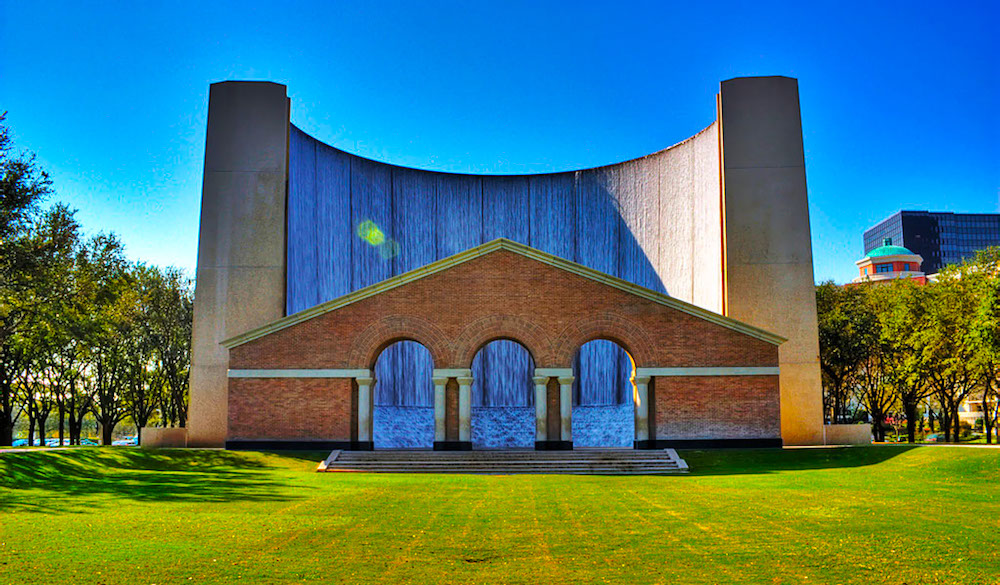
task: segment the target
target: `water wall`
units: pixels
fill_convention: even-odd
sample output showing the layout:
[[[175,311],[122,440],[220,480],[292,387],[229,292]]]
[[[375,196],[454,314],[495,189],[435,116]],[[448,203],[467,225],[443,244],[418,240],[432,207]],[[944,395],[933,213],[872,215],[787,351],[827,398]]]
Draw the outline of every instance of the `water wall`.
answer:
[[[714,311],[721,311],[721,225],[717,131],[714,124],[690,140],[650,156],[610,166],[572,172],[521,176],[464,175],[417,170],[372,161],[332,148],[292,126],[289,137],[286,308],[288,315],[503,236]],[[531,417],[533,361],[523,346],[509,341],[495,341],[480,350],[473,363],[473,408],[516,408]],[[585,344],[571,365],[575,371],[574,403],[582,408],[630,404],[632,360],[621,347],[604,340]],[[389,407],[431,407],[430,354],[416,342],[402,342],[387,348],[376,362],[376,405]],[[496,420],[513,420],[507,411]]]

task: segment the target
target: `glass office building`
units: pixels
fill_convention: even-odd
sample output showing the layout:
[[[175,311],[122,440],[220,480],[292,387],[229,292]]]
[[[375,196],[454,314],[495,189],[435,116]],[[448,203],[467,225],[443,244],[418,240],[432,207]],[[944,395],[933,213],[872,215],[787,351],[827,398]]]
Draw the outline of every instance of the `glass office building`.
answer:
[[[884,244],[885,238],[891,238],[893,244],[906,247],[923,258],[922,271],[928,274],[936,273],[945,265],[957,263],[974,255],[976,251],[991,246],[1000,246],[1000,214],[965,214],[946,212],[908,211],[904,210],[897,213],[864,232],[864,254]]]

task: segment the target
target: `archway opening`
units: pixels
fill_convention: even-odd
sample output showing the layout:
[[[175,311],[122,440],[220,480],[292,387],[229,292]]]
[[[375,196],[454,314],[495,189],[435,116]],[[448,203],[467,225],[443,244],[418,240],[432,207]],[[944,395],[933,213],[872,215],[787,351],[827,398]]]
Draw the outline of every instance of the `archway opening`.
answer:
[[[533,375],[535,367],[531,354],[523,345],[514,340],[498,339],[485,344],[476,354],[471,367],[474,379],[471,390],[472,398],[471,436],[473,449],[494,449],[533,448],[535,436]]]
[[[373,433],[374,448],[379,449],[433,449],[434,433],[433,383],[432,379],[433,361],[429,350],[417,341],[402,340],[390,344],[379,354],[374,367],[376,381],[374,390]]]
[[[634,382],[635,368],[634,361],[626,349],[614,341],[603,339],[596,339],[582,345],[577,353],[573,363],[574,378],[572,423],[574,447],[632,447],[635,439],[635,424],[634,419],[635,389]]]

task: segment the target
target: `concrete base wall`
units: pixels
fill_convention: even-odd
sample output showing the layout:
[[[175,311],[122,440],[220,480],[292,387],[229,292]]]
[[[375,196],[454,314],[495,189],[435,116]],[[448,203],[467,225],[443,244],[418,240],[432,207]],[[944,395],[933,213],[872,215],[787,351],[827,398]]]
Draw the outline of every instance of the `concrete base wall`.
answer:
[[[826,445],[864,445],[872,443],[871,425],[867,424],[834,424],[832,425],[824,425],[823,429]]]
[[[725,248],[726,315],[786,337],[788,341],[779,348],[782,436],[786,445],[823,444],[822,404],[817,321],[803,146],[797,80],[783,77],[737,78],[723,82],[720,95],[723,161]]]
[[[183,448],[187,446],[188,429],[184,428],[173,428],[143,427],[141,430],[141,447],[148,448]]]
[[[190,385],[189,445],[201,447],[223,447],[227,436],[227,382],[228,352],[219,342],[283,316],[285,293],[285,219],[289,106],[285,86],[271,83],[225,82],[211,85],[210,95],[195,294]]]

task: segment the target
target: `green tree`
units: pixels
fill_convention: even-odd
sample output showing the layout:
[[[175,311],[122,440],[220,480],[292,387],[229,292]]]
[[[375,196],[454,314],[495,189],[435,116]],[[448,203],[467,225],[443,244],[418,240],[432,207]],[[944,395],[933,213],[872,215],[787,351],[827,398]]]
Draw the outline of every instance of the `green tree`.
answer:
[[[37,289],[34,278],[39,270],[37,243],[31,233],[36,220],[40,204],[51,194],[51,182],[47,174],[38,166],[34,155],[29,153],[15,153],[6,123],[6,112],[0,115],[0,445],[10,445],[13,438],[13,427],[21,411],[21,402],[17,394],[17,380],[23,376],[25,354],[16,348],[18,335],[31,312],[47,299],[46,291]]]
[[[972,391],[974,382],[974,350],[968,342],[974,303],[970,280],[962,278],[956,267],[947,267],[941,274],[939,280],[927,287],[926,319],[916,334],[917,338],[915,345],[928,375],[928,382],[941,410],[940,422],[946,441],[958,441],[960,432],[959,421],[959,407]]]
[[[847,423],[855,420],[851,407],[854,383],[860,367],[870,351],[876,324],[874,316],[867,305],[868,286],[851,286],[841,287],[829,281],[818,286],[816,290],[819,332],[820,360],[823,382],[825,407],[831,423]]]
[[[185,426],[187,420],[188,386],[190,366],[190,347],[192,336],[193,298],[191,280],[178,268],[169,268],[156,274],[149,299],[150,306],[147,312],[147,325],[156,361],[156,372],[165,391],[161,393],[160,418],[162,426]]]
[[[980,389],[986,442],[991,444],[1000,414],[1000,247],[991,247],[977,253],[973,259],[959,268],[960,275],[966,281],[974,296],[974,308],[966,342],[969,344],[973,361],[972,366]]]
[[[908,442],[912,444],[915,440],[920,404],[931,395],[932,389],[928,379],[929,374],[928,367],[919,350],[922,329],[926,326],[927,312],[927,287],[909,280],[900,280],[888,286],[881,286],[872,293],[878,297],[878,306],[882,343],[888,357],[886,365],[890,385],[905,416]]]

